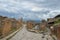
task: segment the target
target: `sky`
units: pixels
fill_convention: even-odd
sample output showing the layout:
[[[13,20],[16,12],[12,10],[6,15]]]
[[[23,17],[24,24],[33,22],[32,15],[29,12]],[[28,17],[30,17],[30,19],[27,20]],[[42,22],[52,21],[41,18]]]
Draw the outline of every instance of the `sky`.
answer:
[[[0,0],[0,15],[9,17],[14,18],[21,18],[22,17],[24,19],[37,20],[45,19],[50,18],[52,18],[59,14],[60,14],[60,0]]]

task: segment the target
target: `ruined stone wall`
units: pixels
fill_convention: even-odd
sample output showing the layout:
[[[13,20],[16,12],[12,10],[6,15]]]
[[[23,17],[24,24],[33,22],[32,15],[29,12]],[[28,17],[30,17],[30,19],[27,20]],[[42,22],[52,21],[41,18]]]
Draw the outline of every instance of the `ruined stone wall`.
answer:
[[[60,40],[60,27],[57,27],[57,39]]]
[[[32,22],[28,22],[27,25],[27,26],[28,29],[32,29],[33,27],[33,23]]]
[[[16,31],[16,30],[22,26],[22,21],[21,20],[17,20],[13,18],[10,18],[1,16],[0,19],[0,35],[4,36],[3,37],[11,33],[12,32]]]
[[[3,35],[4,36],[8,34],[11,30],[11,21],[9,19],[5,19],[7,20],[4,20],[3,29],[2,33]]]

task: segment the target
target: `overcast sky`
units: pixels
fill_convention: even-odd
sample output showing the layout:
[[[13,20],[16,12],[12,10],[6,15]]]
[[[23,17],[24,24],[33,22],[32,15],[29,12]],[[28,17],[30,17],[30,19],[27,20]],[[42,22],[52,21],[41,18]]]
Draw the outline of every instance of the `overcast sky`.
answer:
[[[18,18],[23,17],[24,19],[28,19],[37,20],[50,18],[55,16],[59,14],[60,14],[60,0],[0,0],[0,15],[5,16],[6,16],[14,18]]]

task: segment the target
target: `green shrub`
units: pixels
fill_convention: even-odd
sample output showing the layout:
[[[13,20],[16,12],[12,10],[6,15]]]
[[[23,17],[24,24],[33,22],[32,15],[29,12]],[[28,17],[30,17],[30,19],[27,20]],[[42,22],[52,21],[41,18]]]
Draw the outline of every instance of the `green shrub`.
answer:
[[[58,20],[53,23],[55,24],[59,24],[60,23],[60,19],[58,19]]]

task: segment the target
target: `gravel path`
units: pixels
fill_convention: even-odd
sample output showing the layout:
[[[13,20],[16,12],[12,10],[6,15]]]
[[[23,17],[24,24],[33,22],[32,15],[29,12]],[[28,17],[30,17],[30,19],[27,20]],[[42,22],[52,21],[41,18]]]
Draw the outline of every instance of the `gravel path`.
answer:
[[[27,31],[25,25],[24,25],[23,29],[18,32],[15,36],[10,39],[10,40],[53,40],[50,36],[46,35],[45,38],[42,38],[43,35],[42,34],[38,34]],[[48,38],[49,39],[47,39],[47,38]]]

